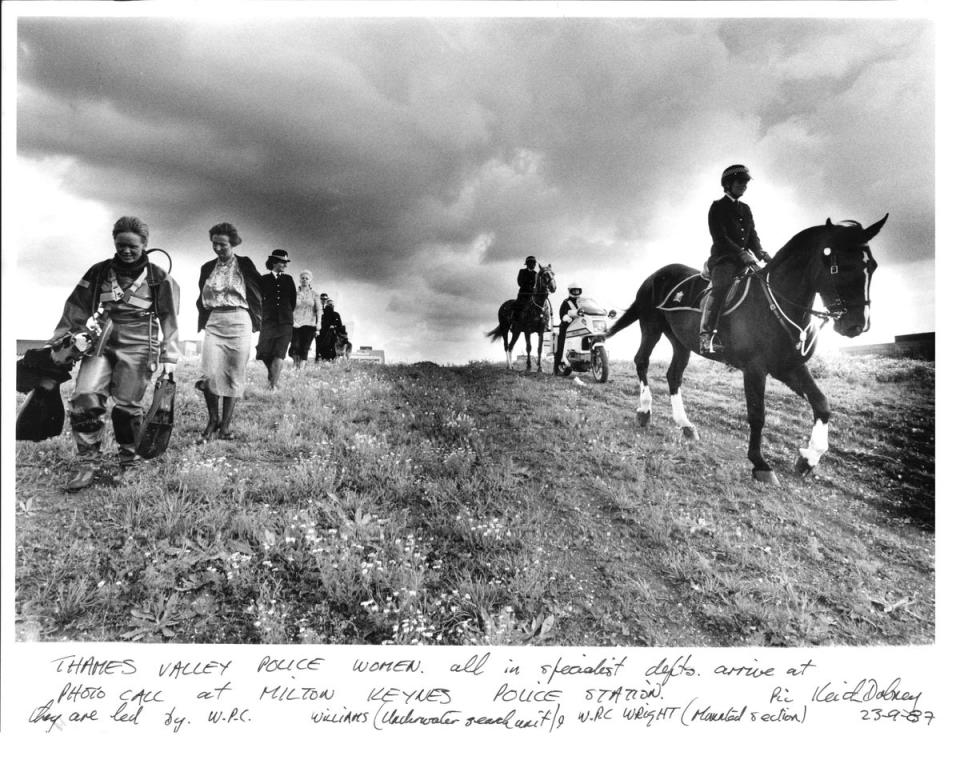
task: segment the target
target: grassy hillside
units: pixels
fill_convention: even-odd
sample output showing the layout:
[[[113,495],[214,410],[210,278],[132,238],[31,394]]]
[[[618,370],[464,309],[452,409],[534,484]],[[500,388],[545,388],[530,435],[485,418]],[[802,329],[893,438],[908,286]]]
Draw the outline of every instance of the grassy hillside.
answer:
[[[251,367],[251,385],[238,410],[237,441],[194,444],[204,421],[195,363],[181,369],[178,424],[168,454],[120,485],[105,477],[95,487],[72,496],[60,491],[73,459],[70,436],[17,446],[17,627],[20,638],[199,642],[679,645],[929,644],[934,638],[934,371],[932,363],[858,358],[814,363],[814,371],[834,406],[830,449],[816,475],[802,480],[791,473],[797,447],[806,443],[812,422],[809,406],[775,381],[768,386],[767,458],[780,473],[780,489],[753,483],[746,455],[747,429],[740,374],[707,362],[693,362],[683,388],[688,414],[701,433],[700,442],[685,441],[671,422],[663,366],[653,367],[654,421],[642,431],[633,419],[639,391],[631,363],[614,363],[609,385],[507,371],[497,365],[308,366],[299,376],[288,370],[280,393],[267,393],[263,367]]]

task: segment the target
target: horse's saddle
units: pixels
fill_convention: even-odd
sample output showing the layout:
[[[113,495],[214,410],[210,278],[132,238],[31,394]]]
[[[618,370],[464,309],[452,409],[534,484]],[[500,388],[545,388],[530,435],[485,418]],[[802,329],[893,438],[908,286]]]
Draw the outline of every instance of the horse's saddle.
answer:
[[[516,306],[515,317],[525,322],[535,322],[543,319],[547,320],[549,325],[549,320],[552,313],[552,308],[550,304],[549,299],[545,299],[543,306],[538,305],[533,296],[519,298]]]
[[[683,279],[669,290],[666,296],[657,308],[663,311],[678,311],[682,310],[701,311],[703,299],[712,286],[708,277],[705,272],[700,272]],[[735,310],[745,298],[750,286],[750,278],[741,275],[736,277],[724,301],[722,314],[727,314]]]

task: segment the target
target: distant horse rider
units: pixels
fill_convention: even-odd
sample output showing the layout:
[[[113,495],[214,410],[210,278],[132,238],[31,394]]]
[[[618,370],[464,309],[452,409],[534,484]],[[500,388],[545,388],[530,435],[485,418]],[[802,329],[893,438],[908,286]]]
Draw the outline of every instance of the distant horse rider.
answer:
[[[526,256],[524,268],[518,271],[517,282],[519,288],[517,297],[514,303],[514,307],[511,321],[516,322],[520,320],[527,305],[533,301],[536,289],[537,281],[537,274],[536,269],[537,261],[534,255]]]
[[[559,310],[560,325],[557,343],[554,349],[554,374],[559,376],[561,369],[566,333],[570,323],[579,314],[580,308],[579,300],[583,290],[575,281],[568,286],[568,296],[562,303]]]
[[[726,296],[736,277],[747,268],[758,264],[758,256],[768,263],[773,258],[763,250],[757,234],[752,213],[748,205],[739,200],[746,190],[751,177],[748,168],[740,163],[725,168],[720,179],[725,195],[712,203],[708,215],[708,223],[712,241],[711,253],[707,264],[712,286],[705,299],[703,306],[700,333],[700,352],[706,354],[715,353],[723,349],[716,340],[719,320]]]

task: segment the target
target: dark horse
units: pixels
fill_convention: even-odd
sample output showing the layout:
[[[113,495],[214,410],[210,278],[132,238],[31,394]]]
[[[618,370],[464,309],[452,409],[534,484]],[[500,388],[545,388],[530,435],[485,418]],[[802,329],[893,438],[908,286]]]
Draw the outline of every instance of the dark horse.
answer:
[[[545,267],[541,265],[538,272],[533,297],[521,310],[518,319],[512,321],[515,299],[505,301],[498,310],[498,327],[486,335],[495,341],[498,337],[503,339],[507,368],[512,368],[512,351],[521,333],[524,335],[527,350],[526,367],[527,371],[531,370],[531,334],[536,332],[539,336],[537,363],[537,371],[542,372],[542,364],[543,332],[551,328],[552,315],[547,295],[556,291],[556,280],[550,264]],[[512,339],[508,341],[508,336],[512,330]]]
[[[764,400],[767,374],[779,380],[811,404],[815,420],[808,446],[800,449],[796,470],[804,475],[817,465],[828,447],[829,404],[805,365],[814,352],[818,331],[827,319],[834,319],[834,330],[845,337],[854,337],[870,329],[870,281],[877,266],[868,244],[886,222],[887,216],[867,228],[850,221],[808,228],[794,236],[764,269],[749,272],[732,295],[735,305],[727,308],[718,328],[723,350],[717,355],[707,355],[743,371],[750,435],[748,453],[756,480],[777,484],[777,478],[761,455],[761,437],[765,419]],[[634,302],[609,330],[608,338],[638,320],[643,336],[634,361],[641,386],[640,403],[637,413],[641,427],[650,423],[651,397],[647,377],[650,353],[664,333],[674,349],[667,376],[674,421],[690,439],[699,437],[684,411],[680,388],[691,351],[699,352],[700,311],[695,301],[689,301],[692,289],[702,290],[705,284],[695,269],[674,263],[655,272],[640,287]],[[814,297],[819,294],[826,307],[825,313],[813,309]]]

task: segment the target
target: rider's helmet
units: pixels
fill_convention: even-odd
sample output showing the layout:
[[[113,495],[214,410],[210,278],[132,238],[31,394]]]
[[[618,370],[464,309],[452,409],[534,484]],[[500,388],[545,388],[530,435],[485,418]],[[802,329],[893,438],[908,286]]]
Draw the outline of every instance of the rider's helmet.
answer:
[[[568,287],[568,292],[570,296],[575,297],[579,297],[582,293],[582,288],[575,282],[571,282]]]
[[[735,164],[724,169],[721,178],[721,184],[725,189],[735,180],[740,179],[748,181],[752,179],[748,169],[745,165],[739,164]]]
[[[528,266],[536,264],[536,260],[535,256],[531,255],[526,257],[525,261],[525,265]]]

